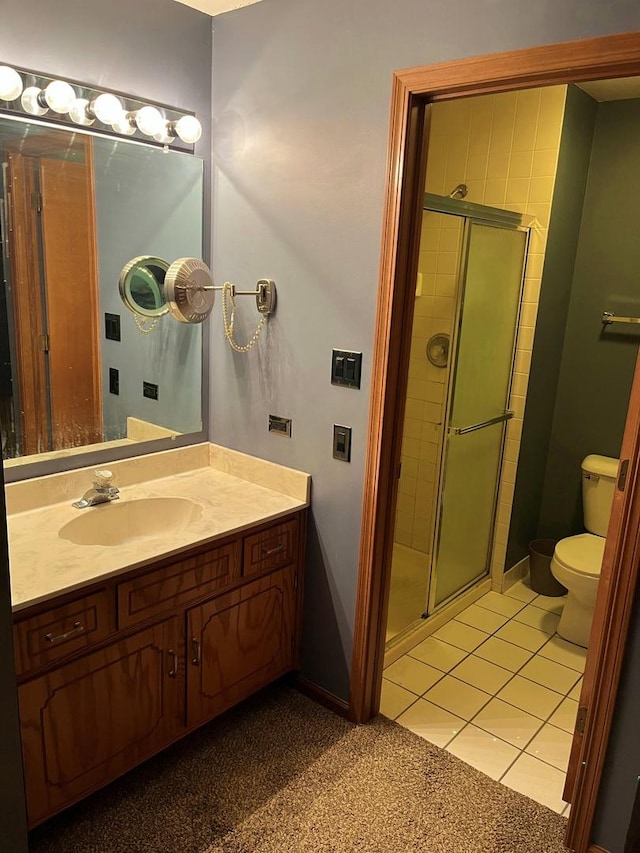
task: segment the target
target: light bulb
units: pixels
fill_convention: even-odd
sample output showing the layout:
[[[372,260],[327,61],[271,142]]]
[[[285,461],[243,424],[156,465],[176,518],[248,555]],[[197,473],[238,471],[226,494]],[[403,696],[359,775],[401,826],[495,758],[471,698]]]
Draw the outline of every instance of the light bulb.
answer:
[[[95,119],[92,119],[88,111],[89,105],[89,100],[82,98],[78,98],[74,103],[69,111],[69,115],[72,121],[79,125],[90,126],[94,124]]]
[[[0,100],[7,101],[11,101],[17,99],[23,91],[23,84],[20,75],[12,68],[1,64],[0,69]]]
[[[114,131],[120,134],[130,136],[136,133],[136,127],[131,118],[132,114],[122,110],[116,121],[114,121],[111,125]]]
[[[21,101],[21,105],[25,111],[32,115],[39,116],[44,116],[48,111],[47,107],[42,107],[40,97],[43,91],[39,88],[34,86],[26,88],[22,94]]]
[[[96,98],[90,105],[90,110],[101,123],[108,125],[113,125],[120,117],[123,111],[122,102],[115,96],[108,93],[103,93]]]
[[[151,106],[145,106],[135,112],[135,121],[138,128],[144,135],[151,136],[161,132],[164,124],[164,120],[159,110]]]
[[[185,115],[178,120],[174,125],[175,131],[181,140],[188,144],[193,144],[201,138],[202,132],[202,127],[200,122],[195,116]]]
[[[49,83],[44,90],[40,101],[44,100],[46,105],[58,114],[64,114],[69,113],[76,100],[76,93],[70,84],[64,81],[56,80]]]
[[[165,121],[162,126],[159,132],[155,133],[153,137],[156,141],[165,144],[169,144],[175,140],[175,135],[172,131],[174,126],[171,122]]]

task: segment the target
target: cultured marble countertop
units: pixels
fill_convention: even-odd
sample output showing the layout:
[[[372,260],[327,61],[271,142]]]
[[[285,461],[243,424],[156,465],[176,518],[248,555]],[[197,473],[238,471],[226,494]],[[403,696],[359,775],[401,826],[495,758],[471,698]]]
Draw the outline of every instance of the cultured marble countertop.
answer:
[[[121,497],[117,501],[79,510],[70,504],[91,486],[92,468],[7,486],[10,569],[13,610],[17,611],[59,595],[247,529],[255,525],[276,519],[309,505],[310,475],[210,444],[203,444],[121,461],[108,466],[115,474]],[[82,513],[108,513],[130,501],[162,497],[189,498],[201,508],[201,516],[178,532],[135,538],[118,545],[77,545],[60,537],[59,530]]]

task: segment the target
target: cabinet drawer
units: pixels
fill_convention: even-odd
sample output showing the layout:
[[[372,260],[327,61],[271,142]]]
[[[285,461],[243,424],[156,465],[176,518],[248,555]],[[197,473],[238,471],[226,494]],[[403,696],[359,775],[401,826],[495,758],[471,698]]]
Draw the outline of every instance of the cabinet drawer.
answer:
[[[298,521],[296,519],[276,525],[256,534],[246,537],[244,541],[243,575],[248,576],[272,570],[292,562],[295,558],[297,550]]]
[[[137,624],[157,615],[195,601],[230,585],[239,575],[240,547],[239,542],[234,542],[229,545],[203,552],[118,585],[118,623],[121,628]]]
[[[109,596],[105,590],[18,622],[14,626],[14,637],[17,674],[22,674],[60,659],[73,652],[100,641],[107,637],[114,627],[109,605]]]

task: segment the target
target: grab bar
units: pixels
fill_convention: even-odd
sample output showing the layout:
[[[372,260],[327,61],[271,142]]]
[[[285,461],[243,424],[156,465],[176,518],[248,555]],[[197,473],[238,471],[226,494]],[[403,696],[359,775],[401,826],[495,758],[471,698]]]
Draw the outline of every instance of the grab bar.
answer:
[[[632,317],[618,316],[610,312],[603,312],[602,317],[602,323],[606,325],[614,323],[636,324],[640,324],[640,317]]]
[[[504,422],[514,417],[514,411],[508,410],[503,414],[486,421],[465,427],[449,427],[449,435],[464,435],[478,430],[488,426]]]

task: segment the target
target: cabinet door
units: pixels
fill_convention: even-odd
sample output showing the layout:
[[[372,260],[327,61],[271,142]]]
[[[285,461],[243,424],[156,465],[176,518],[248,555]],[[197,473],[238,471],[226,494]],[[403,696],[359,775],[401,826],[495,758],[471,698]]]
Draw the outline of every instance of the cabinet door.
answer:
[[[179,670],[179,619],[173,618],[59,668],[19,687],[19,699],[29,821],[31,826],[117,777],[161,749],[178,735],[183,725],[181,691],[183,677]]]
[[[189,644],[187,666],[187,710],[188,724],[192,726],[215,716],[293,668],[296,618],[295,567],[289,566],[188,611],[187,627]]]

